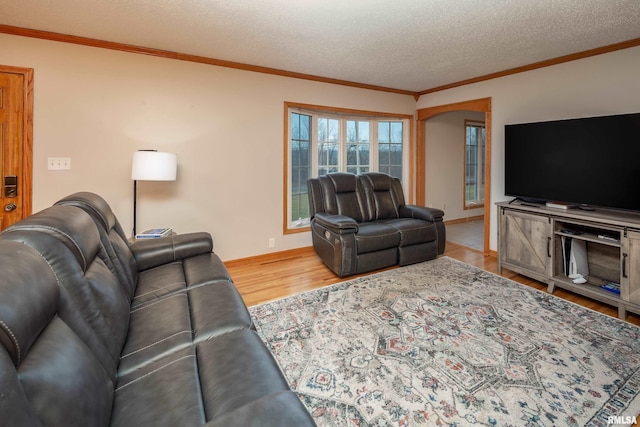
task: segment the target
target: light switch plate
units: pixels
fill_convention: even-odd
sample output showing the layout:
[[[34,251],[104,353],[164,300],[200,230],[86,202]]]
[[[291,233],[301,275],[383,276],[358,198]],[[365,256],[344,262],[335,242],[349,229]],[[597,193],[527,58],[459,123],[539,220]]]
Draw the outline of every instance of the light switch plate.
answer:
[[[48,166],[48,170],[71,170],[71,158],[54,157],[50,157],[47,164]]]

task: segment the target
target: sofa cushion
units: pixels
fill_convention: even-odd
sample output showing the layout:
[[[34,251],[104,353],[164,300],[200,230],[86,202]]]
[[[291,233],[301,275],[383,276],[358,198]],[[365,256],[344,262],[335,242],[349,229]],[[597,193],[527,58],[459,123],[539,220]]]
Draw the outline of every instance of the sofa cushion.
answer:
[[[132,308],[135,308],[172,294],[186,289],[186,282],[182,262],[172,262],[157,267],[140,272],[138,278],[138,285],[131,303]]]
[[[188,295],[183,292],[161,299],[149,304],[131,310],[129,333],[122,354],[118,370],[118,376],[121,376],[144,365],[161,358],[180,349],[192,345],[192,328],[189,310]]]
[[[400,232],[395,228],[386,224],[374,222],[370,222],[366,223],[360,223],[358,232],[356,236],[357,253],[360,254],[372,252],[385,249],[397,247],[400,243]]]
[[[193,256],[183,260],[183,266],[187,289],[191,289],[201,285],[225,280],[233,282],[225,266],[219,257],[211,251],[204,254]]]
[[[138,283],[132,302],[132,307],[138,306],[173,293],[192,289],[199,286],[224,280],[232,281],[224,265],[218,256],[212,252],[208,252],[178,261],[168,263],[140,272]]]
[[[3,266],[3,271],[0,277],[0,289],[2,296],[0,303],[0,342],[7,350],[17,367],[20,364],[41,331],[56,313],[59,305],[59,294],[56,277],[50,267],[35,250],[19,242],[6,241],[0,244],[0,257],[9,262]],[[24,314],[29,314],[28,322],[24,320]],[[17,286],[25,286],[17,293]]]
[[[344,173],[336,173],[328,175],[322,176],[318,178],[322,190],[325,212],[336,215],[341,215],[353,218],[357,222],[365,220],[365,215],[363,209],[362,191],[361,186],[355,175]]]
[[[59,285],[53,270],[37,251],[17,242],[0,240],[0,259],[4,260],[0,280],[0,357],[0,424],[16,426],[63,426],[67,425],[106,426],[110,417],[113,387],[112,379],[86,345],[57,314],[60,305]]]
[[[360,180],[366,196],[367,206],[370,215],[369,220],[377,220],[398,217],[398,212],[399,200],[396,199],[392,190],[393,178],[388,175],[381,173],[375,173],[373,172],[357,176],[359,181]]]
[[[395,218],[382,221],[381,222],[398,230],[400,234],[400,241],[399,246],[402,247],[425,243],[435,241],[437,238],[436,228],[434,224],[422,220],[409,218]]]
[[[201,426],[206,422],[203,405],[197,360],[194,347],[187,347],[162,359],[158,359],[136,370],[126,373],[119,378],[115,391],[111,423],[111,427],[131,427],[146,426],[163,427],[186,426]]]
[[[277,363],[254,331],[244,329],[228,333],[209,341],[199,343],[197,347],[197,355],[206,415],[208,420],[227,414],[255,401],[273,394],[289,390],[288,385],[277,367]]]
[[[110,417],[113,392],[113,382],[92,353],[83,342],[59,317],[55,316],[43,331],[18,370],[19,378],[26,395],[35,411],[45,426],[106,426]]]
[[[241,329],[248,329],[253,328],[253,323],[250,315],[240,295],[231,281],[222,280],[203,286],[194,288],[189,291],[193,336],[194,343],[205,341],[229,332]]]
[[[114,377],[122,348],[127,335],[129,320],[130,303],[125,290],[104,261],[109,259],[100,241],[99,235],[94,223],[87,213],[78,208],[70,206],[53,206],[5,229],[0,235],[1,240],[10,240],[22,242],[36,250],[48,263],[54,271],[60,286],[60,307],[57,313],[85,343],[99,360],[110,376]]]
[[[200,343],[195,347],[189,347],[121,376],[116,388],[111,425],[115,427],[150,425],[157,427],[172,427],[178,425],[206,425],[224,426],[233,425],[271,427],[314,425],[313,420],[296,395],[290,390],[275,361],[255,332],[246,329],[232,332]]]
[[[4,347],[0,345],[0,390],[2,390],[2,396],[0,399],[0,414],[3,425],[15,427],[42,427],[42,424],[32,407],[23,389],[16,369],[11,358]]]
[[[94,221],[98,229],[103,246],[107,252],[111,261],[114,271],[121,283],[127,287],[127,294],[130,298],[135,290],[137,279],[137,267],[130,251],[127,237],[122,227],[110,207],[104,199],[96,194],[88,192],[77,192],[66,197],[58,201],[55,205],[65,205],[78,207],[88,213]]]
[[[129,332],[118,370],[118,375],[122,376],[147,364],[165,358],[169,355],[196,342],[206,341],[229,332],[252,327],[252,320],[243,302],[234,285],[228,281],[219,281],[181,292],[177,292],[131,309]]]

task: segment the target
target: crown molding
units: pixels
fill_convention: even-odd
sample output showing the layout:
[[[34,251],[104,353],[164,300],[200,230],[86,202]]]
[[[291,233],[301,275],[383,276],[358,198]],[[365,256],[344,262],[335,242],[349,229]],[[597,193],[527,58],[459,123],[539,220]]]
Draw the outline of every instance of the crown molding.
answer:
[[[413,96],[416,100],[419,96],[417,92],[349,81],[271,68],[189,54],[150,48],[90,38],[32,29],[5,25],[0,24],[0,33],[74,44],[120,51],[125,52],[178,60],[255,72],[273,75],[319,82],[358,88],[399,94]]]
[[[0,24],[0,33],[61,42],[146,55],[236,69],[312,81],[412,96],[417,100],[423,95],[515,74],[612,52],[633,47],[640,46],[640,38],[633,39],[593,49],[583,51],[513,68],[423,90],[418,92],[336,79],[266,67],[182,53],[101,40],[46,31]]]

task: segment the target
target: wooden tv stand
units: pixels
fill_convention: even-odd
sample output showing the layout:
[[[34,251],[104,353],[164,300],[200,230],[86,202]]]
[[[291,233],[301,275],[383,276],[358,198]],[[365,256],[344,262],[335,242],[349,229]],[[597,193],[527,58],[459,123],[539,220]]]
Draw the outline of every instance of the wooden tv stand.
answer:
[[[640,213],[602,209],[591,211],[576,209],[560,209],[516,201],[498,203],[498,272],[505,268],[548,284],[548,292],[552,293],[557,286],[611,305],[618,308],[618,316],[624,320],[627,310],[640,314]],[[565,273],[562,243],[563,236],[586,242],[589,273],[586,284],[576,284]],[[620,294],[604,290],[600,286],[611,282],[620,284]]]

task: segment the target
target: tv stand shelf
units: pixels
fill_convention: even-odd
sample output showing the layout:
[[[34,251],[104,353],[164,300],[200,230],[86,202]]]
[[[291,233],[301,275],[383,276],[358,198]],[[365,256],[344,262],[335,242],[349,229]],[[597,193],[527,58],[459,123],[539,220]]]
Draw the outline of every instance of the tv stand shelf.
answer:
[[[574,209],[559,209],[527,203],[511,202],[499,202],[498,207],[498,272],[505,268],[547,284],[550,293],[559,287],[617,307],[619,317],[625,319],[627,310],[640,314],[640,213],[602,209],[590,211]],[[580,243],[586,250],[586,260],[589,272],[583,284],[576,283],[567,276],[565,260],[563,253],[563,241],[568,238]],[[610,283],[619,284],[620,294],[601,288]]]
[[[563,288],[594,299],[613,305],[617,307],[619,305],[620,299],[619,295],[602,289],[600,286],[608,282],[601,279],[590,279],[586,284],[576,284],[574,283],[564,275],[558,275],[553,277],[553,281],[555,286]],[[552,290],[549,292],[553,292],[553,288]]]
[[[554,234],[558,236],[563,236],[571,238],[576,238],[582,240],[596,243],[616,247],[621,247],[620,239],[611,240],[604,238],[600,237],[596,234],[585,233],[577,235],[575,234],[567,233],[560,231],[556,231]]]

